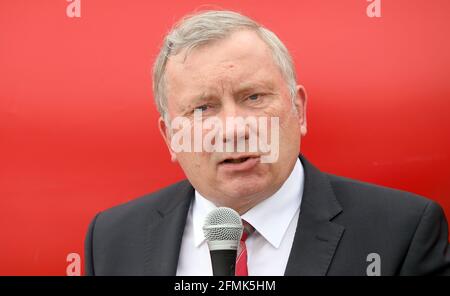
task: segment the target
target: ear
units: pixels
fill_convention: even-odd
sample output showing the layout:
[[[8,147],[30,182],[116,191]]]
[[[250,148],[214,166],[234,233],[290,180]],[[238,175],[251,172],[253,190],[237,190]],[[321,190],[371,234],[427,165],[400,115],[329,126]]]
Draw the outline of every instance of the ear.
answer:
[[[297,108],[298,115],[301,135],[304,136],[307,134],[307,125],[306,114],[307,96],[305,88],[301,85],[297,85],[297,96],[295,102],[295,104]]]
[[[171,146],[171,142],[170,127],[167,126],[166,123],[162,117],[159,117],[158,122],[159,129],[162,136],[168,148],[169,152],[170,153],[172,162],[176,162],[177,161],[176,154],[172,149]]]

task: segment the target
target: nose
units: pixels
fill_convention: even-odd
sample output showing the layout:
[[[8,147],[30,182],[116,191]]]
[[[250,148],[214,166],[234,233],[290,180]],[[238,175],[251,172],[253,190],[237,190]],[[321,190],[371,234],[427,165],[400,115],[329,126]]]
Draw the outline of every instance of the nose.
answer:
[[[247,115],[239,107],[234,101],[232,102],[228,102],[222,106],[222,110],[220,115],[224,129],[223,136],[223,141],[227,146],[227,151],[230,152],[228,149],[233,149],[233,151],[237,151],[237,147],[244,145],[249,138],[249,129],[247,128],[245,123]]]

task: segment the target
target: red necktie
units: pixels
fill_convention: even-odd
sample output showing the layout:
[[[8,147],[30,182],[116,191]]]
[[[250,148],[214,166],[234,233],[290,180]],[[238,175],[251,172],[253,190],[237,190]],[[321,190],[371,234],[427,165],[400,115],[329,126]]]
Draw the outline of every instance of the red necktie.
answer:
[[[238,276],[248,276],[247,257],[247,251],[246,244],[245,242],[249,235],[250,234],[254,231],[254,228],[249,224],[245,221],[243,221],[244,226],[244,230],[241,238],[236,261],[235,275]]]

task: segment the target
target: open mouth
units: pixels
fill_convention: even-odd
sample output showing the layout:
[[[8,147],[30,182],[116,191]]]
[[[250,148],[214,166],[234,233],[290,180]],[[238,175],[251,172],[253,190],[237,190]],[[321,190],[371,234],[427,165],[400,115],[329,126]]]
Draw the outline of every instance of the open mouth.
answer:
[[[260,157],[256,155],[242,155],[241,157],[237,156],[229,158],[226,159],[220,162],[220,168],[228,172],[238,172],[250,171],[258,165],[260,161]]]
[[[220,162],[219,165],[220,170],[227,173],[235,173],[239,172],[242,173],[247,172],[251,172],[257,167],[260,162],[260,157],[257,155],[236,155],[233,157],[227,158]]]
[[[222,162],[223,163],[235,164],[242,163],[250,159],[252,157],[242,157],[244,158],[232,159],[227,159]]]

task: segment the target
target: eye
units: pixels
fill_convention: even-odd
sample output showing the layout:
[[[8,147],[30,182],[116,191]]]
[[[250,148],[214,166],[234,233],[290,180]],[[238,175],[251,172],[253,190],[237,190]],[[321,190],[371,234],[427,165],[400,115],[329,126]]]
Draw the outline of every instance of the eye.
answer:
[[[254,101],[258,100],[261,95],[259,94],[253,94],[248,97],[248,98],[250,101]]]
[[[246,100],[251,103],[256,104],[262,103],[264,100],[265,93],[256,93],[251,95],[250,95],[246,97]]]
[[[207,110],[209,106],[205,104],[203,105],[201,105],[194,108],[194,111],[201,111],[203,112]]]

